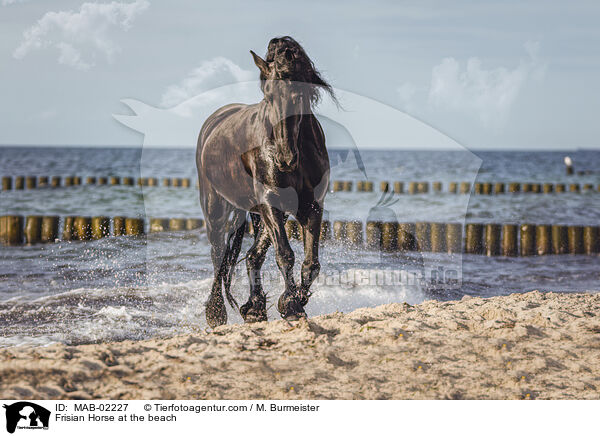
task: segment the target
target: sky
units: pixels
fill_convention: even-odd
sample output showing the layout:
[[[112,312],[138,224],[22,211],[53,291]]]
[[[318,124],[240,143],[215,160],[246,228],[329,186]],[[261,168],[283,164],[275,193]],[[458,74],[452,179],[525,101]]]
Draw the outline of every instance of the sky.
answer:
[[[347,2],[223,1],[206,3],[196,0],[126,0],[87,2],[79,0],[0,0],[0,145],[83,145],[140,146],[144,137],[118,122],[113,115],[132,114],[122,99],[134,99],[158,108],[170,109],[216,87],[257,79],[258,74],[248,50],[264,54],[270,38],[288,34],[297,39],[334,87],[403,111],[470,149],[542,149],[600,148],[600,83],[600,3],[596,1],[445,1]]]

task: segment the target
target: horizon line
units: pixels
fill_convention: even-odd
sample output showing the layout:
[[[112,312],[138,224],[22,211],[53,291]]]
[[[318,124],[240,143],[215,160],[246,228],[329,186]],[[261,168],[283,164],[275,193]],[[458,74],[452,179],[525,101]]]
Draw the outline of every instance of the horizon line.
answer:
[[[150,149],[164,150],[173,149],[184,150],[186,149],[193,150],[196,148],[183,145],[155,145],[111,144],[27,144],[0,144],[0,148],[78,148],[137,149],[149,148]],[[473,151],[492,151],[535,152],[545,152],[578,151],[582,150],[589,151],[600,151],[600,145],[598,146],[560,147],[548,147],[550,148],[534,147],[508,146],[503,148],[495,147],[471,147],[463,146],[466,150]],[[363,148],[362,151],[462,151],[460,150],[450,150],[439,148],[418,148],[403,147],[399,148]],[[348,148],[336,146],[327,147],[328,150],[347,150],[355,148],[350,145]]]

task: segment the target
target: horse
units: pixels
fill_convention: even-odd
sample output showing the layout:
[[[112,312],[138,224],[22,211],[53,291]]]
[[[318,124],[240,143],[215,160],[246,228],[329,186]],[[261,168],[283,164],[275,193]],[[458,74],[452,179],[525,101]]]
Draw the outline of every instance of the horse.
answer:
[[[204,123],[199,133],[196,156],[201,206],[204,214],[214,270],[214,279],[206,306],[206,321],[211,328],[227,323],[227,314],[222,290],[232,308],[237,309],[246,323],[267,321],[266,295],[262,286],[260,271],[270,245],[274,245],[276,262],[286,286],[278,301],[277,308],[283,319],[296,320],[307,316],[304,308],[309,301],[311,285],[321,271],[318,253],[324,200],[329,186],[330,166],[323,129],[312,110],[325,90],[337,104],[332,87],[322,77],[301,45],[290,36],[271,39],[264,59],[249,50],[260,73],[260,86],[265,98],[256,104],[229,104],[215,111]],[[254,241],[246,256],[246,267],[250,285],[250,294],[247,302],[240,307],[229,291],[249,216],[252,223]],[[297,287],[293,274],[295,256],[286,234],[285,223],[292,214],[300,224],[305,257],[301,269],[301,283]]]

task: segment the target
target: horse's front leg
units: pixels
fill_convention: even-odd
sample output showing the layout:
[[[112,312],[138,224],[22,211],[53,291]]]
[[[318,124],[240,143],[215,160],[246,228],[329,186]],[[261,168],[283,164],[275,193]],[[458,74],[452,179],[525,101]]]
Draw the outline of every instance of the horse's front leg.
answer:
[[[251,214],[253,222],[254,229],[256,233],[254,243],[247,254],[246,261],[247,271],[250,283],[250,295],[247,303],[240,307],[240,313],[246,323],[267,321],[266,296],[263,290],[260,270],[264,262],[269,247],[271,243],[269,233],[260,219],[255,219],[254,214]]]
[[[316,201],[310,208],[306,214],[303,214],[299,220],[302,226],[304,247],[305,258],[302,265],[301,274],[301,302],[303,306],[307,305],[310,294],[310,287],[319,274],[320,270],[319,255],[318,255],[323,209]]]
[[[262,217],[265,225],[269,232],[276,251],[275,255],[277,264],[283,276],[285,284],[285,290],[278,300],[278,310],[283,318],[290,320],[295,320],[301,317],[306,317],[301,300],[301,295],[294,281],[293,272],[295,257],[286,234],[285,227],[286,215],[280,210],[271,206],[267,206],[263,208]]]

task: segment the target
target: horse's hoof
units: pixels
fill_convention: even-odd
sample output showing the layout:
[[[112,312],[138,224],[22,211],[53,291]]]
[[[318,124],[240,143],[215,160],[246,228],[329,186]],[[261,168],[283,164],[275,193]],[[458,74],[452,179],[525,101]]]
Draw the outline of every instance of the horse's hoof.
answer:
[[[268,320],[266,312],[259,313],[259,312],[254,313],[250,312],[243,316],[245,323],[254,323],[263,322]]]
[[[302,312],[290,313],[286,315],[283,315],[282,313],[282,318],[288,321],[297,321],[303,318],[307,318],[307,314],[303,311]]]
[[[214,328],[227,323],[227,314],[226,309],[222,295],[213,296],[211,295],[206,305],[206,316],[207,324],[212,328]]]
[[[278,301],[278,310],[283,318],[290,321],[295,321],[301,318],[306,318],[307,316],[304,310],[304,306],[300,300],[294,297],[282,295]]]
[[[253,323],[267,321],[266,303],[262,302],[254,303],[250,301],[240,307],[240,313],[246,324],[247,323]]]
[[[304,296],[300,298],[299,302],[302,306],[303,307],[307,305],[309,300],[309,296],[308,295],[304,295]]]

